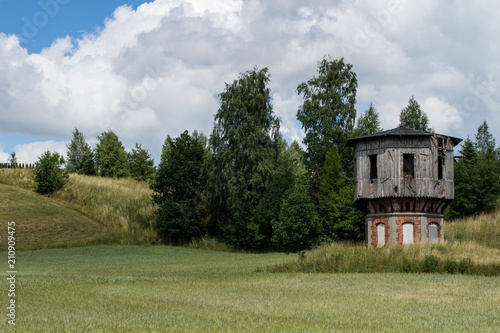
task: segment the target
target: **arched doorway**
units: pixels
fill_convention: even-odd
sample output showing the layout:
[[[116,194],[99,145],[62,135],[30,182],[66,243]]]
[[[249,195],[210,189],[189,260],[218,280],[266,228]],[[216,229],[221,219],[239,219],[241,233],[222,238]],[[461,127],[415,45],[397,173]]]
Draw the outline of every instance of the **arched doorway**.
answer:
[[[413,223],[403,223],[402,227],[403,229],[403,244],[413,244],[414,242],[414,227]]]
[[[429,227],[429,242],[433,243],[438,241],[438,224],[436,223],[430,223],[428,229]]]
[[[384,223],[380,223],[376,225],[377,229],[377,246],[379,247],[383,247],[385,244],[385,225]]]

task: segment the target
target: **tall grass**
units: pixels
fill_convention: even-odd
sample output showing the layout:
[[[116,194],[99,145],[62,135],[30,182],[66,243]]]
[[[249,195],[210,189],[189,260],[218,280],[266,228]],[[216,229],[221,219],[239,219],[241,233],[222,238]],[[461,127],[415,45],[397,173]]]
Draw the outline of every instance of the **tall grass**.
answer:
[[[445,228],[445,237],[449,240],[463,242],[474,242],[481,245],[492,248],[500,249],[500,209],[492,213],[484,214],[477,216],[460,219],[446,223]]]
[[[267,267],[262,268],[262,271],[275,272],[338,273],[386,273],[393,272],[416,273],[456,273],[477,275],[494,276],[500,275],[500,250],[490,249],[471,244],[456,243],[433,245],[424,243],[401,247],[389,247],[367,250],[364,245],[353,245],[342,243],[335,243],[316,248],[304,256]]]
[[[54,197],[77,205],[80,211],[90,217],[106,225],[109,231],[120,239],[122,243],[131,244],[150,244],[156,242],[157,236],[152,225],[155,219],[155,208],[151,199],[151,191],[148,183],[134,180],[129,178],[117,179],[71,174],[68,183],[59,191],[55,193]]]
[[[33,169],[0,169],[0,183],[3,184],[19,187],[26,189],[33,190],[35,189],[35,183],[33,179]]]
[[[359,272],[420,272],[457,273],[481,275],[500,275],[500,210],[496,212],[449,222],[445,222],[445,242],[438,244],[424,243],[401,247],[386,247],[378,249],[367,250],[364,245],[357,245],[342,243],[337,243],[319,247],[307,253],[305,257],[287,261],[268,267],[264,267],[262,271],[279,272],[333,272],[340,273]]]
[[[149,244],[156,243],[158,238],[152,226],[155,216],[155,209],[151,199],[151,191],[148,183],[128,178],[117,179],[71,174],[67,184],[60,190],[51,195],[52,198],[73,204],[73,207],[85,215],[105,225],[111,235],[117,242],[125,244]],[[30,190],[34,190],[33,169],[0,169],[0,183]]]

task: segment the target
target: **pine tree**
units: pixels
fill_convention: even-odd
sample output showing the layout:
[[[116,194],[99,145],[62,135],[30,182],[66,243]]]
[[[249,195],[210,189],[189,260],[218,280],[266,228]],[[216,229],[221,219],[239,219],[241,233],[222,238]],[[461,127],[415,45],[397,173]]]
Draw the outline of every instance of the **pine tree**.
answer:
[[[318,194],[318,208],[322,229],[321,228],[323,241],[352,240],[361,240],[364,234],[363,230],[364,222],[363,215],[356,207],[354,200],[353,185],[342,170],[337,147],[333,146],[327,154],[323,170],[321,182]]]
[[[62,166],[64,163],[64,159],[56,152],[52,153],[49,150],[41,155],[35,165],[35,169],[33,173],[33,178],[36,185],[36,191],[42,194],[49,194],[58,190],[64,186],[67,180],[68,176]]]
[[[357,123],[352,136],[354,137],[372,134],[382,131],[380,124],[379,114],[378,113],[371,103],[367,111],[366,111],[358,118]]]
[[[117,178],[126,177],[128,174],[128,161],[127,154],[121,142],[116,134],[111,131],[103,132],[98,138],[99,142],[96,146],[95,153],[95,158],[98,171],[100,176]]]
[[[10,168],[17,168],[18,166],[16,154],[14,151],[10,156],[8,162],[9,162]]]
[[[495,148],[496,144],[492,134],[489,132],[489,128],[487,123],[485,120],[478,128],[477,132],[475,136],[475,148],[477,152],[478,156],[486,159],[491,161],[498,160],[500,156],[500,152],[498,148]]]
[[[86,141],[82,132],[81,133],[76,127],[71,142],[67,146],[67,157],[66,168],[67,172],[71,173],[75,173],[87,175],[96,175],[96,170],[94,160],[94,156],[92,152],[91,148]]]
[[[455,198],[450,205],[447,211],[447,215],[451,218],[457,218],[466,216],[475,215],[495,209],[500,197],[500,163],[495,145],[495,140],[489,132],[486,122],[479,126],[475,143],[468,138],[463,142],[460,152],[462,156],[454,166]]]
[[[155,170],[154,165],[154,161],[151,157],[148,150],[143,148],[140,144],[136,143],[135,147],[131,151],[128,155],[129,169],[130,176],[138,180],[145,181],[151,179],[154,175]]]
[[[415,99],[413,95],[409,100],[408,104],[405,108],[401,110],[400,115],[400,126],[404,126],[418,130],[423,131],[429,132],[433,132],[432,128],[428,127],[428,122],[429,122],[427,114],[422,110],[419,104]]]

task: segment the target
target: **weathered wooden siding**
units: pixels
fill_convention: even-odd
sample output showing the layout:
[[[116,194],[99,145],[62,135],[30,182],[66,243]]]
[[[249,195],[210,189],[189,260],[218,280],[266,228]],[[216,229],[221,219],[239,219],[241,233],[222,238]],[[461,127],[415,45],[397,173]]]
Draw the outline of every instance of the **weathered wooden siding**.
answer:
[[[356,146],[355,155],[355,199],[364,199],[390,197],[426,197],[450,199],[454,199],[453,170],[453,143],[445,137],[435,135],[426,137],[400,137],[378,138],[369,141],[361,142]],[[414,154],[414,177],[403,177],[403,154]],[[377,155],[377,179],[370,179],[370,155]],[[438,155],[444,158],[443,179],[438,179]]]

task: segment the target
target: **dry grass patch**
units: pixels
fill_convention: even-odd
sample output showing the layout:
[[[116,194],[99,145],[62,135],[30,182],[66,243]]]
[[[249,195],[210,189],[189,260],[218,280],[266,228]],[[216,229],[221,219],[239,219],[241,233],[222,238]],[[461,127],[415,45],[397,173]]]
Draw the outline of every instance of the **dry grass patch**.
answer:
[[[483,214],[476,216],[460,219],[446,223],[445,228],[445,236],[449,241],[472,242],[480,244],[486,247],[500,249],[500,210],[495,211],[497,212]]]
[[[117,236],[122,243],[135,244],[150,244],[156,242],[157,237],[152,225],[155,219],[155,208],[151,199],[151,191],[148,183],[127,178],[123,179],[117,179],[71,174],[67,185],[53,195],[57,198],[75,204],[81,212],[105,224],[109,231]]]

